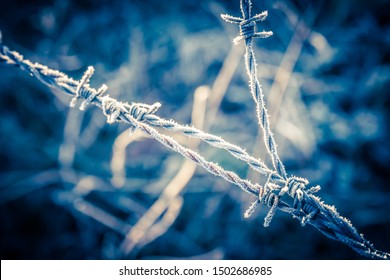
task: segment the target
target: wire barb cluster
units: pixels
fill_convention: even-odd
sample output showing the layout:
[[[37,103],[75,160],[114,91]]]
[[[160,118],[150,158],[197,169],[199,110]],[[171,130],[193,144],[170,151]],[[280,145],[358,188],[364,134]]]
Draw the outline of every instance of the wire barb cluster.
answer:
[[[101,99],[102,109],[104,114],[107,118],[107,123],[111,124],[117,121],[121,121],[120,116],[128,114],[134,119],[139,122],[144,121],[145,116],[153,114],[161,107],[161,103],[157,102],[151,105],[146,104],[142,103],[134,103],[130,104],[122,102],[120,102],[113,98],[110,98],[108,94]],[[136,125],[135,122],[131,128],[131,132],[135,131]]]
[[[227,21],[240,24],[240,35],[236,38],[236,42],[245,39],[246,52],[245,56],[246,68],[248,73],[250,91],[256,104],[257,117],[264,136],[264,143],[272,161],[273,170],[268,168],[264,162],[251,156],[243,149],[224,140],[220,137],[205,133],[195,128],[185,125],[181,125],[173,121],[160,118],[154,114],[161,105],[157,103],[150,105],[139,103],[130,104],[122,102],[103,94],[108,90],[107,86],[103,85],[97,90],[90,86],[89,82],[94,72],[93,67],[89,67],[79,81],[74,80],[63,73],[49,68],[43,65],[31,62],[15,51],[10,51],[2,42],[1,31],[0,35],[0,62],[17,67],[36,77],[39,81],[48,86],[57,88],[72,97],[70,104],[73,108],[79,99],[84,99],[79,108],[83,110],[90,104],[100,107],[107,118],[108,124],[122,121],[131,125],[131,131],[138,128],[148,134],[167,147],[206,169],[210,173],[220,177],[238,186],[243,190],[255,196],[256,199],[244,214],[245,218],[251,216],[259,204],[264,204],[271,207],[264,220],[264,226],[268,226],[275,214],[277,209],[290,214],[301,221],[301,225],[310,224],[328,237],[342,242],[357,252],[367,257],[382,259],[390,259],[390,254],[376,250],[373,245],[361,236],[350,222],[339,214],[334,207],[326,204],[313,194],[320,190],[319,186],[306,189],[308,183],[306,179],[293,176],[288,177],[283,164],[278,155],[275,141],[271,131],[267,112],[260,83],[257,78],[255,57],[252,46],[253,38],[259,37],[264,38],[273,33],[256,33],[254,28],[255,22],[266,19],[267,13],[266,11],[251,18],[251,0],[241,0],[241,11],[244,18],[237,18],[226,15],[221,16]],[[199,139],[215,147],[226,150],[233,156],[245,162],[252,168],[268,178],[264,186],[249,181],[241,178],[234,172],[225,170],[216,163],[208,161],[196,152],[181,145],[170,137],[159,132],[154,127],[158,127],[182,133],[188,136]],[[292,206],[281,199],[286,193],[293,199]]]
[[[263,12],[247,19],[243,18],[236,17],[226,14],[221,15],[222,19],[223,19],[227,22],[237,24],[239,24],[240,30],[240,35],[236,37],[233,41],[236,45],[240,43],[242,40],[252,38],[265,38],[269,37],[273,35],[273,31],[266,31],[256,32],[256,22],[259,21],[264,21],[268,15],[268,11],[263,11]]]
[[[85,99],[81,104],[79,108],[81,111],[85,110],[88,105],[98,96],[100,96],[104,94],[107,90],[108,89],[107,85],[103,84],[97,91],[91,87],[87,86],[91,78],[94,73],[94,68],[90,65],[87,70],[82,77],[78,83],[75,92],[75,96],[72,98],[69,106],[71,107],[75,107],[77,103],[77,100],[82,97]]]

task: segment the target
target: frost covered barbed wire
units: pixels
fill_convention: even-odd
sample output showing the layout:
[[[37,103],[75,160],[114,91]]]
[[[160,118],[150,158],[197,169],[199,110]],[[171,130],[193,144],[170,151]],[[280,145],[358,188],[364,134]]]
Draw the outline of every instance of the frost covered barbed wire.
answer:
[[[78,99],[83,99],[79,109],[84,109],[90,104],[100,107],[110,123],[121,121],[131,124],[132,129],[138,128],[145,132],[167,147],[189,159],[204,168],[209,172],[237,185],[245,191],[255,196],[256,200],[248,210],[244,216],[250,216],[259,204],[265,204],[271,208],[265,219],[264,225],[268,226],[277,209],[284,211],[299,219],[302,225],[309,224],[315,227],[330,238],[341,241],[364,256],[375,258],[389,258],[389,254],[375,250],[372,245],[359,234],[349,221],[338,214],[334,207],[325,204],[312,194],[319,190],[319,186],[306,189],[308,183],[306,179],[293,176],[288,177],[283,165],[277,153],[276,144],[271,132],[260,84],[256,76],[256,64],[252,44],[252,37],[268,37],[270,33],[265,33],[261,36],[255,32],[255,21],[266,19],[266,12],[251,18],[250,11],[250,1],[241,1],[243,19],[227,16],[223,17],[235,23],[240,23],[241,38],[235,41],[245,40],[246,46],[246,65],[250,79],[250,89],[256,104],[259,122],[264,131],[266,147],[271,156],[275,171],[271,170],[261,160],[253,158],[241,148],[225,141],[219,137],[205,133],[192,127],[178,124],[173,121],[159,118],[154,114],[160,106],[158,102],[152,105],[137,103],[130,104],[118,101],[108,96],[103,96],[108,88],[104,85],[97,90],[88,85],[94,69],[90,66],[79,82],[70,78],[65,74],[42,65],[25,60],[19,53],[10,50],[0,42],[0,61],[4,63],[18,67],[34,76],[46,85],[59,89],[72,97],[71,105],[75,106]],[[151,126],[180,132],[188,136],[202,140],[218,148],[224,149],[234,156],[246,162],[255,170],[262,174],[267,176],[268,179],[264,187],[241,178],[234,172],[225,170],[215,163],[206,160],[196,152],[181,145],[172,138],[161,133]],[[286,192],[294,199],[292,206],[280,199]]]
[[[241,40],[245,40],[245,64],[249,80],[249,88],[256,105],[257,118],[262,129],[265,145],[272,161],[273,166],[278,175],[283,178],[284,186],[277,186],[273,184],[270,177],[265,185],[266,191],[269,184],[271,191],[278,190],[279,192],[275,199],[270,211],[265,220],[265,226],[269,223],[275,211],[278,199],[287,193],[294,199],[293,207],[297,210],[293,215],[301,220],[302,225],[309,223],[313,225],[330,238],[338,240],[348,245],[360,253],[367,256],[383,258],[388,258],[390,254],[378,252],[374,253],[372,250],[372,245],[359,234],[349,221],[338,214],[335,208],[322,203],[318,197],[311,194],[320,190],[319,186],[304,190],[309,181],[303,178],[299,178],[294,176],[288,177],[283,164],[278,154],[276,143],[271,130],[269,119],[260,82],[257,77],[257,67],[255,55],[253,49],[253,38],[266,38],[272,35],[271,31],[256,32],[256,22],[265,20],[268,14],[267,11],[251,16],[251,0],[240,0],[240,5],[242,18],[235,17],[225,14],[220,16],[226,21],[230,23],[239,24],[241,34],[232,41],[237,45]],[[318,217],[326,212],[325,218],[334,223],[341,225],[340,232],[334,224],[326,223],[318,223]],[[251,214],[259,203],[257,200],[248,211],[248,215]],[[328,230],[332,228],[334,232]]]

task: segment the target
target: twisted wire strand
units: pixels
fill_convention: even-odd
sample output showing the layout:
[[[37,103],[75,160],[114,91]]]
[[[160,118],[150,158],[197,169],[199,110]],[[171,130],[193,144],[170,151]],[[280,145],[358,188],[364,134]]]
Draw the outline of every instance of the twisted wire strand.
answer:
[[[302,225],[309,224],[313,226],[329,238],[340,241],[359,253],[367,257],[381,259],[390,259],[390,254],[376,250],[371,243],[358,233],[349,220],[339,215],[334,207],[324,204],[319,197],[312,195],[319,190],[319,186],[305,189],[308,182],[305,178],[280,176],[263,168],[261,161],[248,160],[248,164],[258,165],[259,171],[266,171],[269,177],[264,187],[241,178],[235,173],[224,169],[217,164],[206,160],[197,153],[181,145],[170,137],[160,133],[155,129],[151,125],[179,131],[193,137],[201,137],[201,132],[184,126],[176,125],[172,122],[163,120],[153,115],[160,106],[159,102],[152,105],[137,103],[128,104],[106,96],[101,96],[108,88],[104,85],[97,90],[88,84],[92,71],[88,69],[80,81],[73,80],[65,74],[42,65],[25,60],[19,53],[10,50],[2,44],[0,32],[0,62],[18,67],[26,71],[46,85],[57,88],[69,95],[84,100],[80,105],[80,109],[84,109],[89,103],[101,108],[109,123],[123,121],[130,124],[132,128],[139,128],[170,149],[180,154],[204,168],[209,172],[226,180],[238,186],[245,191],[257,197],[257,199],[246,212],[245,216],[249,216],[260,203],[265,204],[271,208],[265,219],[264,225],[267,226],[275,213],[276,209],[289,213],[295,218],[299,219]],[[218,137],[216,139],[208,134],[205,141],[218,147],[224,146]],[[294,199],[292,206],[280,199],[286,192]],[[232,155],[239,155],[242,151],[226,144]],[[242,157],[247,159],[248,155],[243,152]],[[249,41],[252,38],[244,38]]]
[[[272,132],[270,128],[270,123],[266,107],[265,106],[264,97],[261,85],[257,77],[257,65],[253,49],[253,38],[259,37],[260,38],[267,38],[273,34],[271,31],[255,32],[256,22],[265,20],[268,14],[266,11],[251,17],[251,0],[241,0],[240,5],[242,14],[242,18],[235,17],[225,14],[220,16],[227,22],[232,23],[239,24],[240,30],[240,35],[234,39],[235,45],[244,39],[245,41],[245,46],[246,50],[244,55],[246,68],[249,79],[249,88],[256,105],[256,113],[259,124],[262,128],[265,146],[271,158],[272,163],[275,170],[283,179],[287,180],[287,174],[283,164],[278,155],[276,143]]]
[[[241,0],[240,3],[242,18],[235,17],[225,14],[221,15],[222,19],[230,23],[239,24],[240,30],[240,35],[234,39],[233,43],[238,44],[241,40],[245,39],[245,46],[246,50],[244,55],[245,65],[249,79],[249,88],[256,105],[256,113],[258,121],[263,133],[263,138],[268,154],[270,155],[273,167],[276,172],[282,179],[280,182],[286,184],[288,181],[287,173],[283,164],[278,155],[276,142],[270,127],[270,123],[268,113],[265,104],[261,85],[257,77],[257,65],[255,55],[253,49],[253,38],[259,37],[262,38],[266,38],[272,35],[272,31],[256,32],[256,22],[265,20],[268,15],[268,11],[263,11],[263,12],[254,16],[251,16],[251,1]],[[269,206],[270,206],[270,210],[265,218],[264,226],[268,226],[276,212],[277,206],[279,199],[285,192],[280,192],[279,195],[275,195],[272,191],[266,191],[266,195],[259,200]],[[255,203],[250,206],[250,211],[246,213],[248,215],[253,212],[258,204]],[[295,201],[295,192],[293,196]],[[267,183],[264,187],[267,188]]]
[[[309,211],[316,211],[315,218],[305,221],[316,228],[327,237],[343,243],[351,248],[358,253],[366,257],[376,259],[385,259],[390,260],[390,253],[380,251],[374,248],[372,243],[365,239],[363,235],[359,233],[349,220],[341,216],[337,211],[334,206],[330,206],[322,202],[319,197],[303,192],[302,207],[299,211],[290,213],[296,218],[303,220],[310,214]]]
[[[187,125],[183,125],[179,124],[173,120],[169,120],[163,119],[157,116],[152,114],[145,115],[145,121],[151,125],[155,127],[160,127],[169,130],[182,133],[183,134],[193,138],[199,139],[217,148],[223,149],[230,153],[234,157],[245,162],[252,168],[262,174],[266,175],[273,174],[273,180],[280,182],[284,182],[283,178],[278,175],[274,171],[270,170],[262,160],[255,158],[249,155],[245,150],[238,146],[230,143],[218,136],[213,135],[202,131],[193,127]]]
[[[230,182],[238,186],[243,190],[251,194],[256,195],[260,192],[262,188],[260,185],[251,183],[250,181],[242,179],[234,172],[225,170],[217,164],[206,160],[196,152],[193,151],[181,145],[175,140],[170,137],[160,133],[155,129],[150,126],[135,119],[130,114],[126,114],[126,116],[131,122],[161,143],[172,150],[182,155],[188,159],[199,165],[205,169],[212,174],[221,177]]]

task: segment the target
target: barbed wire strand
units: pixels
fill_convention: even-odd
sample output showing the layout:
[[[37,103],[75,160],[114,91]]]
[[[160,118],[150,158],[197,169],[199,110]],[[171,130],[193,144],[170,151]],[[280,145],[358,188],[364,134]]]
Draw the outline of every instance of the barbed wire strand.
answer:
[[[268,31],[256,32],[256,22],[265,20],[268,15],[266,11],[251,17],[251,0],[240,0],[240,6],[242,18],[235,17],[225,14],[221,15],[222,19],[230,23],[239,24],[241,34],[232,41],[236,44],[243,40],[245,41],[245,64],[249,80],[249,88],[256,105],[257,118],[262,129],[265,145],[271,158],[274,169],[282,178],[286,180],[286,185],[282,187],[274,185],[269,179],[264,187],[266,191],[269,187],[271,192],[279,190],[279,194],[275,198],[269,214],[266,217],[265,225],[271,221],[266,219],[271,218],[276,210],[276,206],[280,197],[287,192],[294,200],[293,207],[297,210],[292,213],[294,217],[300,219],[302,225],[308,223],[314,226],[327,236],[331,238],[342,242],[361,254],[369,257],[386,259],[390,257],[388,253],[376,251],[371,244],[361,236],[348,220],[340,216],[333,206],[329,206],[320,201],[320,199],[312,194],[320,190],[319,186],[313,187],[306,191],[305,186],[309,183],[306,179],[293,176],[288,177],[283,164],[278,155],[276,143],[271,130],[269,118],[265,104],[261,85],[257,77],[257,65],[253,47],[253,38],[266,38],[272,35],[272,31]],[[245,215],[251,215],[259,202],[254,202]]]
[[[236,173],[224,169],[217,164],[206,160],[197,153],[181,145],[170,137],[160,133],[144,121],[148,116],[153,115],[160,106],[159,102],[152,105],[137,103],[130,104],[121,102],[107,96],[101,96],[108,88],[104,85],[97,90],[93,88],[82,78],[81,82],[77,81],[58,71],[50,69],[46,66],[23,59],[22,55],[14,51],[10,51],[2,42],[0,32],[0,62],[18,67],[26,71],[43,83],[49,86],[54,87],[73,97],[84,100],[82,110],[87,106],[86,101],[100,108],[107,117],[107,122],[112,123],[122,121],[129,123],[133,129],[139,128],[173,151],[177,152],[204,168],[209,172],[226,180],[238,186],[245,191],[257,197],[256,201],[247,213],[253,212],[255,207],[261,203],[271,208],[265,219],[264,225],[268,226],[277,209],[291,214],[295,218],[299,219],[302,225],[309,224],[315,227],[329,238],[340,241],[359,253],[367,257],[382,259],[390,259],[390,254],[376,250],[371,243],[366,240],[357,231],[348,220],[340,216],[334,207],[325,204],[312,194],[320,190],[318,186],[305,190],[308,180],[293,176],[285,179],[284,185],[274,177],[274,172],[269,173],[267,183],[262,186],[240,178]],[[286,192],[294,199],[292,206],[280,199]],[[89,69],[85,75],[89,75],[91,70]]]
[[[265,11],[252,17],[251,14],[251,1],[241,0],[240,3],[242,18],[235,17],[225,14],[220,15],[222,18],[229,23],[239,24],[241,34],[232,41],[237,44],[241,41],[245,41],[245,56],[244,54],[245,65],[249,79],[249,88],[256,106],[256,114],[263,133],[264,142],[269,155],[270,155],[274,169],[285,185],[288,185],[288,180],[286,171],[282,162],[278,155],[276,143],[270,127],[270,123],[268,114],[264,100],[264,95],[262,91],[262,87],[257,77],[257,65],[255,55],[253,49],[253,38],[266,38],[273,35],[272,31],[268,31],[256,32],[256,21],[263,21],[268,17],[268,12]],[[277,199],[273,199],[273,205],[265,219],[264,226],[268,226],[272,219],[275,213],[279,199],[285,192],[286,188],[282,188],[278,196],[277,194]],[[259,203],[253,203],[246,214],[248,215],[254,211],[258,204]],[[270,177],[265,186],[265,188],[269,188],[268,183],[273,183]],[[294,201],[296,199],[294,191],[293,197]]]
[[[240,35],[235,38],[233,42],[237,44],[242,41],[245,41],[245,53],[244,57],[245,61],[245,65],[249,79],[249,88],[256,105],[256,113],[258,120],[263,132],[264,142],[271,159],[274,169],[283,179],[287,179],[287,175],[284,166],[277,153],[277,146],[270,127],[270,123],[268,114],[264,100],[264,95],[262,91],[262,87],[257,77],[257,65],[255,55],[253,49],[253,38],[266,38],[273,35],[272,31],[268,31],[256,32],[255,28],[257,21],[264,21],[268,15],[267,10],[261,13],[251,17],[251,1],[241,0],[240,5],[243,18],[234,17],[226,14],[221,15],[222,19],[230,23],[239,24],[240,30]]]

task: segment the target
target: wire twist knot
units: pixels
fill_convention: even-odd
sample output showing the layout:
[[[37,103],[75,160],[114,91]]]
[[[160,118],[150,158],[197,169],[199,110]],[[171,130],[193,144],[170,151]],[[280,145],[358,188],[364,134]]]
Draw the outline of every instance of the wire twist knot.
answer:
[[[252,17],[247,18],[243,18],[235,17],[225,14],[221,15],[222,19],[230,23],[239,24],[240,30],[240,35],[238,36],[233,40],[234,44],[237,44],[244,39],[259,38],[265,38],[269,37],[273,35],[273,31],[266,31],[256,32],[256,22],[259,21],[264,21],[268,15],[268,11],[263,11],[263,12]]]
[[[125,104],[128,105],[128,113],[137,120],[139,121],[143,121],[146,115],[150,114],[154,114],[161,106],[162,105],[158,102],[153,103],[155,104],[150,105],[142,103],[132,103],[131,105]]]
[[[107,123],[111,124],[117,121],[120,121],[119,116],[124,113],[128,113],[128,112],[126,108],[125,103],[117,101],[116,99],[109,97],[109,95],[105,95],[101,100],[102,104],[102,110],[104,114],[107,118]]]
[[[285,186],[280,190],[279,195],[280,196],[282,196],[287,192],[290,196],[299,201],[301,201],[303,196],[303,191],[308,183],[309,183],[307,179],[299,177],[293,176],[292,176],[287,179]]]
[[[158,102],[153,103],[155,104],[150,105],[142,103],[132,103],[131,105],[125,104],[129,114],[135,119],[138,121],[143,121],[147,115],[154,114],[161,106],[162,105]],[[134,132],[137,126],[133,126],[130,128],[130,132]]]
[[[120,121],[120,114],[127,114],[137,121],[143,121],[147,115],[155,113],[162,105],[158,102],[151,105],[146,104],[142,103],[133,103],[131,104],[120,102],[115,99],[111,98],[107,95],[101,99],[102,105],[102,109],[104,114],[107,118],[107,122],[111,124],[117,121]],[[136,123],[132,122],[132,126],[130,129],[132,133],[136,128]]]
[[[310,203],[307,198],[304,202],[304,197],[319,191],[321,186],[310,187],[312,188],[305,190],[307,184],[309,183],[307,179],[294,176],[288,177],[288,179],[284,188],[281,189],[279,195],[280,196],[287,192],[294,200],[293,207],[299,215],[298,215],[301,219],[301,225],[305,226],[307,222],[309,222],[319,211],[318,207],[314,204]]]
[[[245,218],[249,218],[254,212],[257,207],[261,203],[271,208],[264,219],[264,227],[268,227],[272,219],[276,212],[279,202],[280,195],[275,194],[275,190],[280,189],[280,186],[274,183],[273,184],[274,178],[278,178],[277,173],[274,172],[270,173],[266,182],[264,186],[260,188],[258,198],[247,210],[244,215]]]
[[[94,68],[91,66],[90,65],[78,83],[75,91],[75,95],[71,100],[69,106],[71,107],[75,107],[77,103],[77,100],[82,97],[81,96],[82,93],[86,93],[85,88],[88,84],[91,78],[94,73]]]
[[[89,66],[80,80],[77,84],[76,88],[74,92],[75,96],[71,99],[69,106],[71,107],[75,107],[77,103],[77,100],[81,98],[85,99],[81,104],[79,108],[81,111],[85,110],[88,105],[98,96],[102,95],[106,92],[108,88],[107,85],[103,84],[98,90],[95,89],[90,87],[89,82],[91,78],[94,73],[94,67],[90,66]]]
[[[294,176],[288,178],[283,186],[274,183],[276,182],[280,183],[277,179],[276,173],[270,173],[264,187],[260,188],[258,199],[248,208],[244,215],[245,218],[249,218],[254,212],[260,203],[270,207],[270,209],[264,219],[264,227],[268,227],[270,224],[274,216],[279,205],[280,198],[287,193],[294,199],[293,207],[295,216],[300,218],[302,227],[317,214],[319,210],[316,205],[307,201],[303,201],[304,197],[314,193],[320,190],[319,185],[306,190],[306,185],[309,183],[307,179]]]

